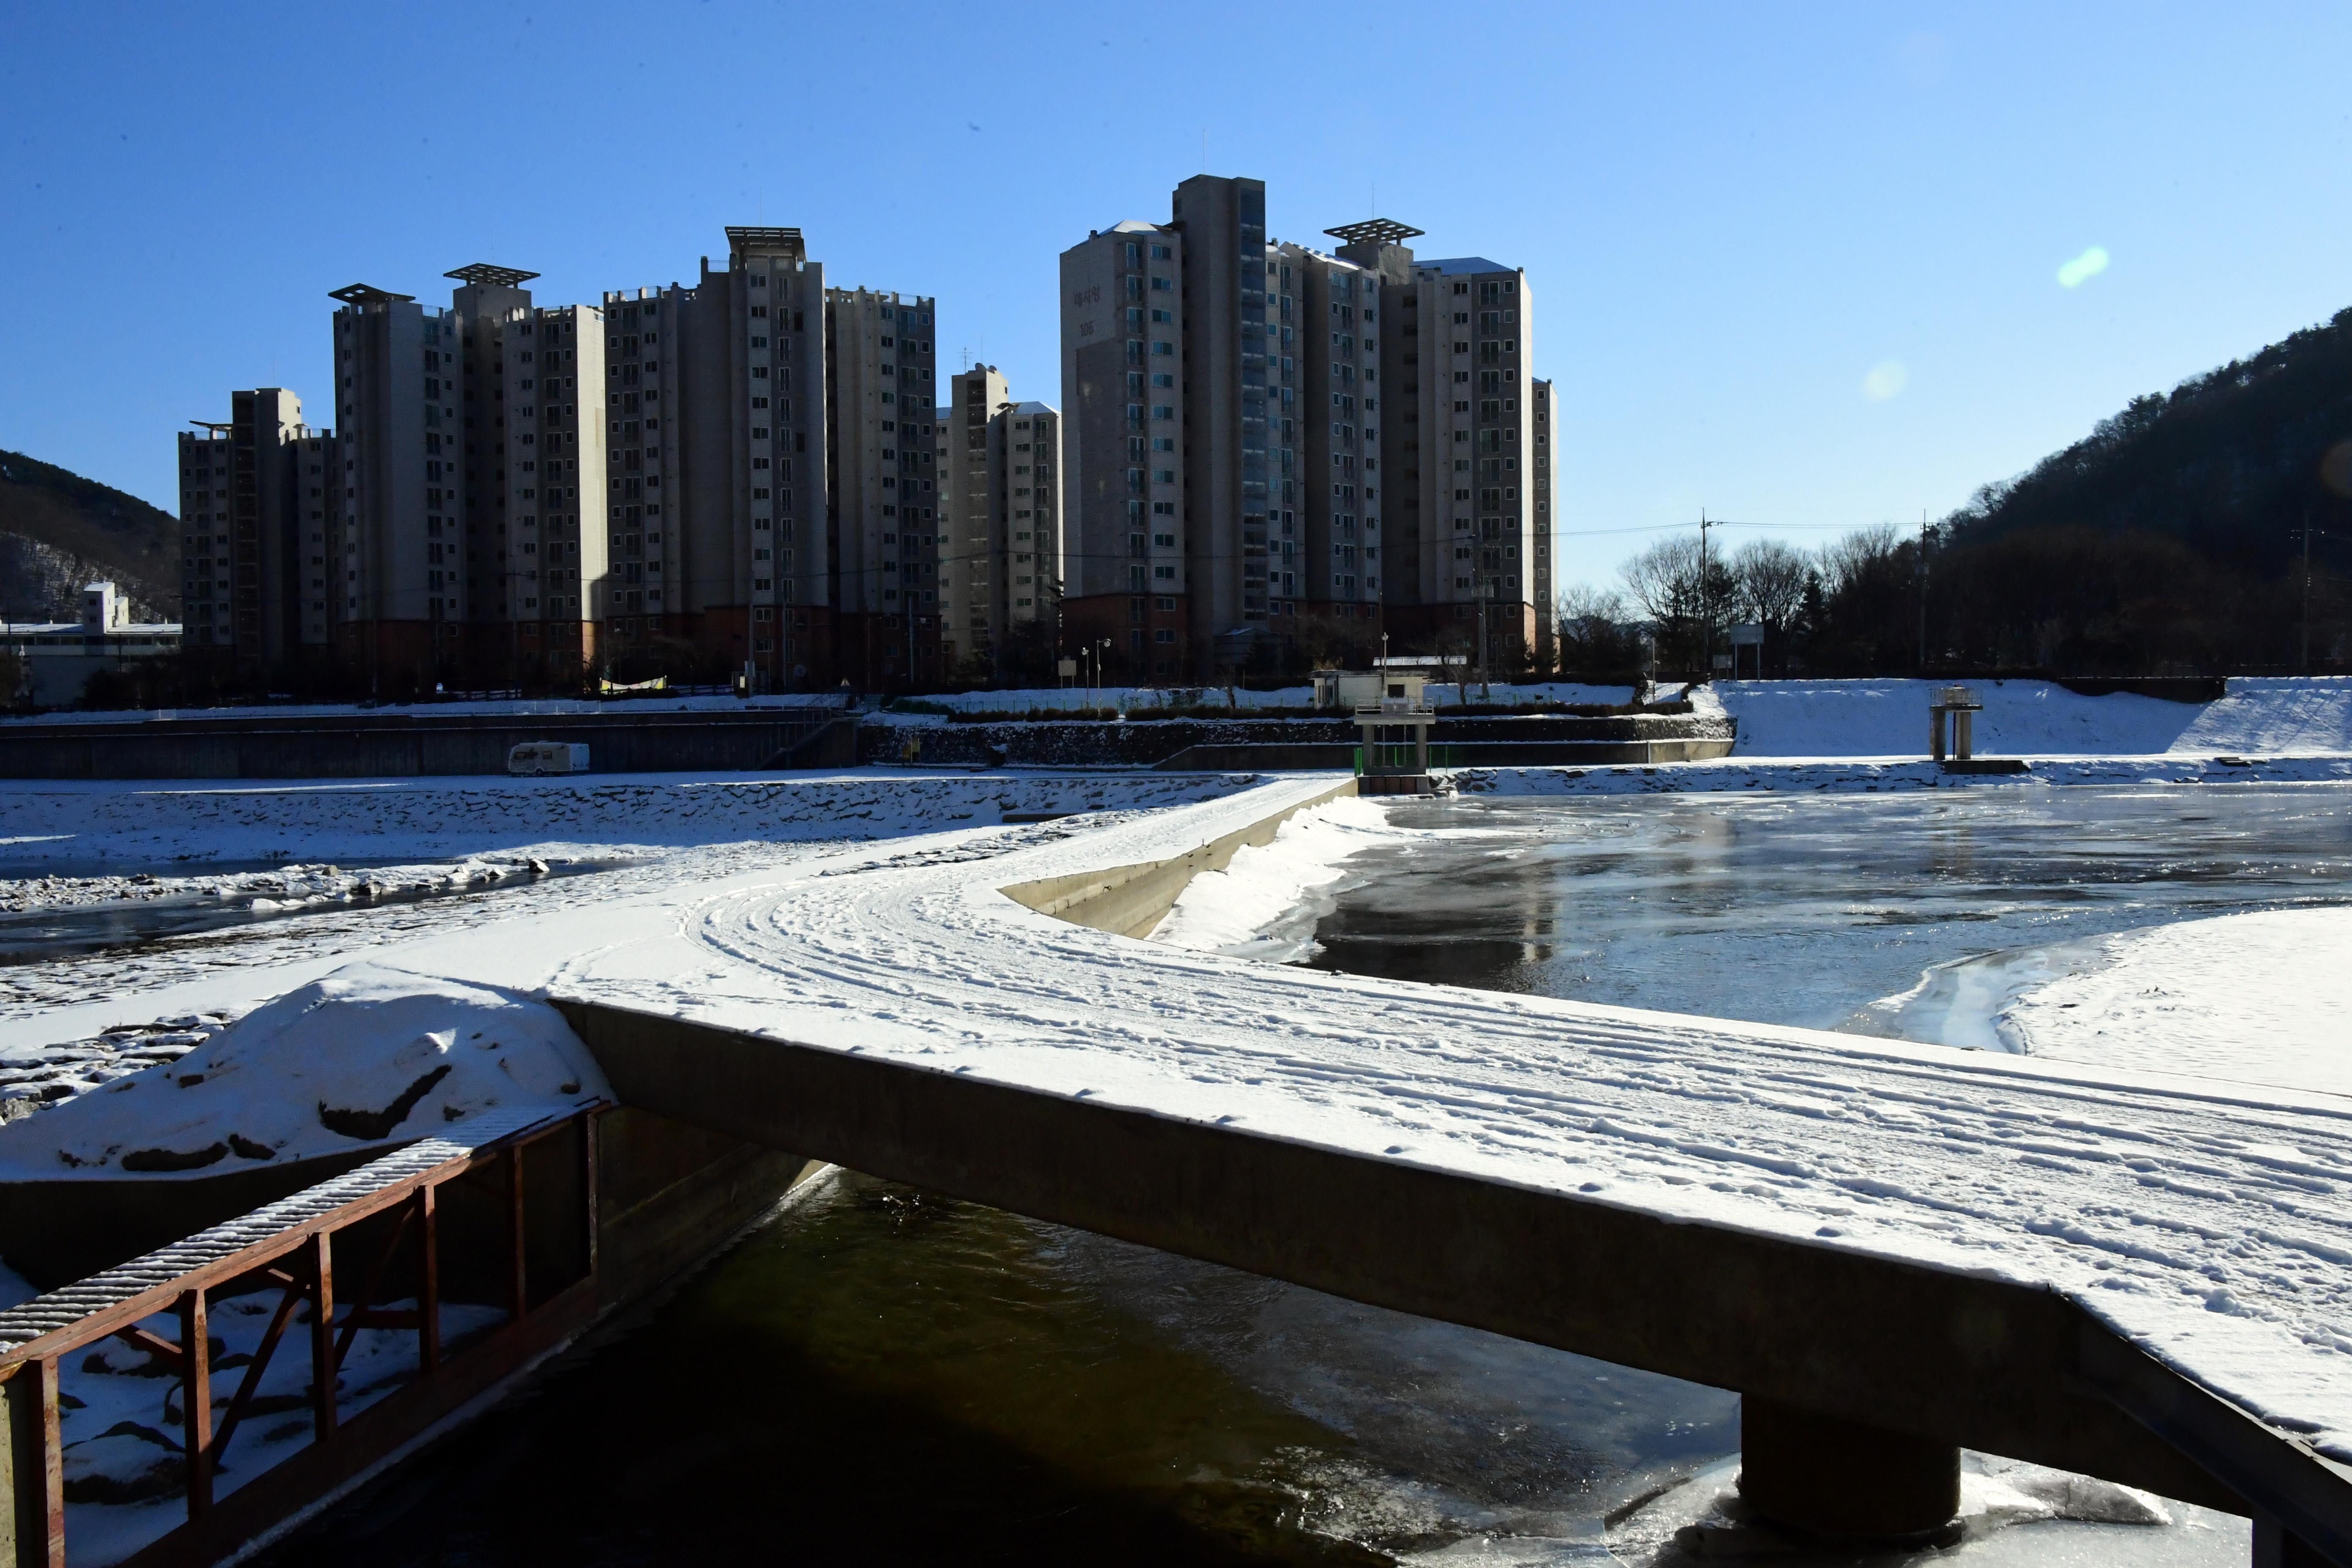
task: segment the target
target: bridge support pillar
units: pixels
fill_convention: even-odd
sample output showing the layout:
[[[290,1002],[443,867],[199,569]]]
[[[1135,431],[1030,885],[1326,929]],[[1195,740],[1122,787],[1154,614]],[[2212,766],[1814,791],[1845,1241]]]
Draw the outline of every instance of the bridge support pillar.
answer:
[[[1959,1500],[1958,1447],[1822,1415],[1769,1399],[1742,1395],[1740,1496],[1748,1507],[1767,1520],[1811,1531],[1852,1537],[1914,1537],[1937,1531],[1957,1516]]]

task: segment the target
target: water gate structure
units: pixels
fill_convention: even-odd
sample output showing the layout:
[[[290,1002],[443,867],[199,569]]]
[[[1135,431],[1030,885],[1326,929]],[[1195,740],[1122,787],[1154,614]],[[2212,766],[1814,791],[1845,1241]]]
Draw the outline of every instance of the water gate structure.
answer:
[[[765,995],[710,978],[703,1003],[656,1005],[588,963],[553,992],[625,1110],[777,1153],[786,1170],[816,1160],[1368,1302],[1740,1392],[1745,1496],[1764,1516],[1836,1535],[1931,1535],[1954,1512],[1962,1447],[2063,1468],[2252,1517],[2257,1564],[2352,1563],[2352,1468],[2321,1448],[2352,1423],[2324,1389],[2301,1421],[2256,1411],[2231,1385],[2262,1369],[2128,1323],[2047,1267],[2120,1194],[2145,1193],[2154,1268],[2193,1278],[2213,1216],[2249,1200],[2283,1233],[2297,1212],[2339,1211],[2352,1159],[2352,1106],[2332,1098],[2101,1072],[1786,1029],[1287,972],[1123,944],[1153,928],[1181,889],[1353,782],[1300,782],[993,861],[932,858],[713,900],[709,951],[757,951],[746,974],[784,977]],[[55,1451],[38,1439],[58,1353],[190,1294],[181,1374],[200,1392],[203,1280],[181,1270],[50,1297],[0,1319],[14,1532],[0,1564],[59,1564]],[[1881,1227],[1775,1222],[1801,1189],[1892,1194],[1905,1210]],[[2291,1290],[2245,1305],[2254,1314],[2352,1289],[2352,1253],[2307,1241]],[[400,1169],[387,1209],[499,1155],[473,1143],[414,1155],[439,1177]],[[1985,1257],[1935,1239],[1937,1205],[1956,1212],[1998,1184],[2021,1220],[1984,1199]],[[236,1257],[190,1257],[198,1268],[281,1268],[290,1301],[310,1277],[257,1238]],[[1930,1204],[1900,1190],[1916,1163],[1949,1153],[1955,1187]],[[541,1299],[515,1285],[518,1326]],[[1864,1171],[1823,1179],[1855,1150]]]

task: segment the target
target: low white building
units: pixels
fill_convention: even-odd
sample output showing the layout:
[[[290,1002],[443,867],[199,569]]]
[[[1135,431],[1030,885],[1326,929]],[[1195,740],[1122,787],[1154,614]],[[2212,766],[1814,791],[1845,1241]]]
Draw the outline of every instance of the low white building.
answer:
[[[129,619],[129,605],[110,581],[90,584],[84,589],[81,619],[71,622],[0,622],[0,648],[19,659],[19,685],[15,695],[44,707],[64,706],[80,700],[89,677],[100,670],[121,669],[129,660],[176,654],[181,647],[183,627],[179,623],[138,623]]]
[[[1312,672],[1316,706],[1356,710],[1396,703],[1413,710],[1423,709],[1427,675],[1420,669],[1393,668],[1387,666],[1404,662],[1396,659],[1370,673],[1327,669]]]

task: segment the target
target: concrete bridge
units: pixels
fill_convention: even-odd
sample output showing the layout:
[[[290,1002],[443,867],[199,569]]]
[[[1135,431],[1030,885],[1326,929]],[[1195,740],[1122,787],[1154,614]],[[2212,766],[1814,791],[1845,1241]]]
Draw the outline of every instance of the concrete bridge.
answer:
[[[1011,879],[1012,865],[924,868],[920,888],[854,879],[873,902],[782,893],[705,910],[699,943],[824,979],[762,1004],[729,995],[655,1010],[611,995],[590,962],[555,996],[626,1104],[756,1143],[1343,1296],[1741,1392],[1745,1495],[1766,1516],[1831,1532],[1928,1532],[1955,1512],[1961,1447],[2078,1471],[2254,1518],[2259,1563],[2352,1562],[2352,1468],[2341,1461],[2347,1383],[2307,1382],[2299,1409],[2256,1408],[2275,1387],[2242,1358],[2267,1346],[2302,1381],[2301,1331],[2202,1343],[2173,1316],[2104,1310],[2098,1220],[2126,1192],[2147,1195],[2119,1225],[2223,1234],[2210,1197],[2190,1199],[2150,1151],[2198,1151],[2208,1184],[2261,1178],[2267,1150],[2288,1149],[2320,1231],[2299,1237],[2300,1310],[2332,1314],[2352,1287],[2352,1254],[2327,1239],[2352,1221],[2334,1176],[2352,1176],[2352,1107],[2329,1098],[2071,1069],[2008,1058],[1234,965],[1094,934],[1147,932],[1181,888],[1331,788],[1295,784],[1281,811],[1234,808],[1160,857]],[[1886,1190],[1895,1225],[1822,1225],[1804,1190],[1824,1178],[1851,1195]],[[1761,1173],[1788,1185],[1634,1180],[1645,1147],[1715,1173]],[[2032,1190],[1937,1238],[1932,1214],[2024,1173]],[[2181,1255],[2116,1294],[2185,1286],[2205,1263]],[[1255,1019],[1262,1047],[1223,1058],[1236,1016]],[[811,1017],[812,1000],[866,1009],[860,1028]],[[1091,1023],[1096,1034],[1075,1057],[1034,1042]],[[1949,1186],[1922,1199],[1920,1159],[1948,1163]],[[1033,1048],[1007,1048],[994,1021],[1017,1013]],[[1401,1110],[1453,1102],[1454,1127]],[[2245,1224],[2282,1212],[2246,1188]],[[1158,1013],[1147,1027],[1109,1022],[1141,1006]],[[1695,1103],[1733,1110],[1692,1126]],[[1107,973],[1084,959],[1126,947]],[[1102,854],[1090,835],[1060,859]],[[1604,1158],[1567,1145],[1625,1143]],[[1493,1139],[1528,1145],[1498,1161]]]
[[[1792,1523],[1875,1534],[1928,1530],[1956,1511],[1961,1447],[2105,1478],[2284,1527],[2337,1563],[2352,1563],[2352,1472],[2167,1364],[2053,1290],[1897,1258],[1843,1252],[1395,1160],[593,1003],[558,1002],[628,1106],[1019,1214],[1182,1254],[1356,1300],[1741,1392],[1750,1500]]]

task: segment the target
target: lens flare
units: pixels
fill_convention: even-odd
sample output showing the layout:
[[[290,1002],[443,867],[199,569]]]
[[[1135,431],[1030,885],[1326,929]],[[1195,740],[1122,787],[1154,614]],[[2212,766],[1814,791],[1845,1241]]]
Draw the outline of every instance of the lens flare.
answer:
[[[2056,278],[2061,286],[2071,289],[2108,268],[2110,255],[2104,247],[2095,245],[2063,264],[2057,269]]]
[[[1886,401],[1898,395],[1907,384],[1908,374],[1905,365],[1898,361],[1889,360],[1874,366],[1863,379],[1863,393],[1870,401]]]

